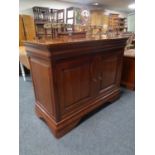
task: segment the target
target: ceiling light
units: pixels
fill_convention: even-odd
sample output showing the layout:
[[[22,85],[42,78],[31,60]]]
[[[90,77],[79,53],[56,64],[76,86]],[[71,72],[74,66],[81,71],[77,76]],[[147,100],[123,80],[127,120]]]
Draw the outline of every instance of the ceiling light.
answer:
[[[92,4],[96,6],[100,4],[96,2]]]
[[[133,9],[135,9],[135,4],[134,3],[129,5],[128,4],[128,8]]]

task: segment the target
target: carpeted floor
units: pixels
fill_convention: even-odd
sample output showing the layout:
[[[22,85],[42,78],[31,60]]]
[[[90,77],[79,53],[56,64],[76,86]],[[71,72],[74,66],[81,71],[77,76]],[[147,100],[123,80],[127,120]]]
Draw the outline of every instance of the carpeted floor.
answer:
[[[113,103],[99,110],[95,113],[83,121],[75,128],[70,132],[60,139],[56,139],[51,133],[46,124],[35,115],[34,108],[34,96],[32,84],[31,79],[25,83],[21,77],[20,77],[19,81],[20,85],[20,95],[19,93],[20,105],[19,103],[20,109],[19,113],[20,115],[20,123],[19,127],[20,131],[20,151],[19,149],[20,155],[134,155],[134,143],[135,139],[134,132],[134,107],[134,103],[135,93],[126,89],[122,89],[121,98]]]

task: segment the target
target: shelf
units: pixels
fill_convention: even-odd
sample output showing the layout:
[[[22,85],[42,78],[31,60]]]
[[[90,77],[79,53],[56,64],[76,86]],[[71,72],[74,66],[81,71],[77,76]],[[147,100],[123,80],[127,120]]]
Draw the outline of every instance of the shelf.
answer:
[[[117,30],[121,31],[125,29],[126,22],[126,18],[121,18],[120,19],[119,14],[110,14],[109,19],[109,28],[110,26],[111,30],[115,30],[113,31]]]
[[[33,9],[34,17],[35,25],[36,29],[36,33],[38,36],[45,35],[52,35],[51,33],[47,33],[47,31],[44,27],[44,24],[49,23],[64,23],[64,9],[53,9],[46,7],[40,7],[36,6],[31,9]],[[51,32],[54,33],[56,32]]]
[[[35,21],[35,24],[41,25],[46,23],[51,21]]]

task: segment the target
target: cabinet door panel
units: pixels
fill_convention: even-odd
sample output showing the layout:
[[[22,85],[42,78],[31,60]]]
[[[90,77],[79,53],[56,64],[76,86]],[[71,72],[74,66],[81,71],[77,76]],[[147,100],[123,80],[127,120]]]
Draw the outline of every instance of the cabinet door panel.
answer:
[[[60,103],[60,110],[62,115],[71,111],[75,110],[84,104],[84,102],[90,98],[91,92],[91,76],[90,69],[91,63],[90,58],[81,58],[73,60],[68,60],[56,64],[57,80],[57,85],[58,99]]]
[[[110,85],[114,84],[115,82],[117,67],[117,57],[115,57],[117,56],[105,59],[103,57],[102,64],[102,70],[101,74],[102,78],[103,79],[101,84],[101,88],[105,88]]]
[[[92,80],[91,84],[93,89],[92,90],[91,94],[93,95],[91,96],[96,96],[98,94],[100,87],[100,82],[98,78],[100,75],[100,70],[101,62],[100,64],[101,60],[101,56],[95,56],[92,62],[91,67],[91,72]]]
[[[102,56],[100,64],[100,73],[101,73],[99,78],[100,82],[100,91],[104,91],[109,89],[112,87],[116,87],[119,82],[120,78],[121,66],[121,58],[120,53],[115,53],[117,54],[109,55]]]
[[[64,86],[63,84],[64,92],[64,97],[66,105],[67,106],[73,105],[72,104],[77,102],[88,96],[89,96],[89,77],[90,79],[89,72],[89,64],[85,64],[71,68],[68,68],[63,71],[63,80]]]

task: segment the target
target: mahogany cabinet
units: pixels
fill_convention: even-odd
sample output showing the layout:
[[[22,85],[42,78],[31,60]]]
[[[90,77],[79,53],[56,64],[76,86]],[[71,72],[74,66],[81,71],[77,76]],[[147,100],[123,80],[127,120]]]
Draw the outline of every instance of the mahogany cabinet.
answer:
[[[28,54],[30,63],[34,89],[36,102],[35,107],[37,115],[45,120],[53,133],[57,138],[61,137],[75,126],[77,125],[81,118],[94,109],[107,102],[111,102],[119,97],[120,89],[120,81],[121,77],[122,63],[123,53],[127,38],[101,39],[94,40],[96,39],[72,39],[68,40],[44,41],[43,42],[39,41],[25,42],[26,49]]]

